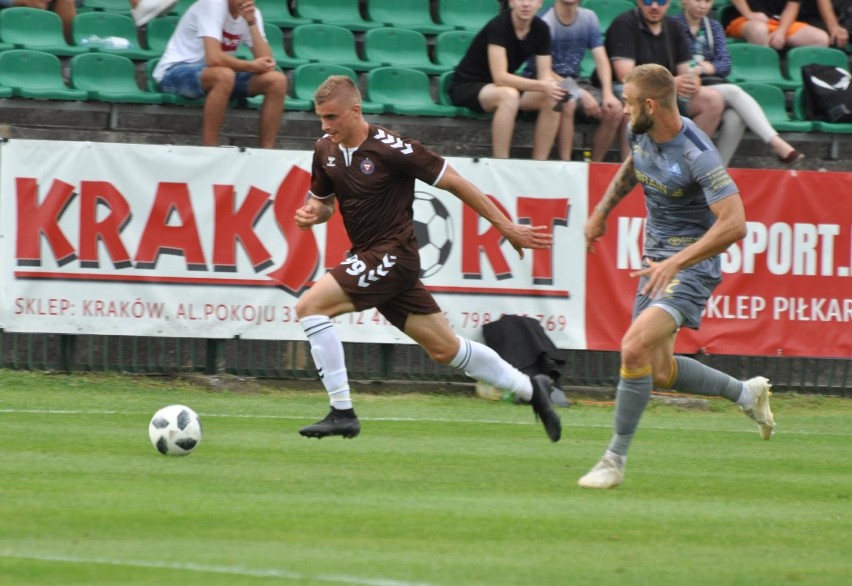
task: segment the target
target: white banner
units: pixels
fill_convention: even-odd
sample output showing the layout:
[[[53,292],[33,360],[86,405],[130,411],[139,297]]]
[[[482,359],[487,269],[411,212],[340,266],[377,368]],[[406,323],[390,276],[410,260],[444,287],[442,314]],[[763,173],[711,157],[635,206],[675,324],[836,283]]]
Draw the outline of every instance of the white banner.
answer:
[[[0,146],[0,326],[12,332],[267,339],[305,339],[293,311],[300,292],[344,257],[348,243],[339,218],[306,233],[296,228],[292,214],[303,202],[310,179],[311,152],[14,140]],[[582,228],[587,211],[587,165],[579,163],[449,159],[450,164],[490,196],[515,220],[550,227],[556,239],[552,251],[527,251],[522,260],[494,229],[451,194],[418,182],[416,189],[415,210],[425,281],[458,334],[481,340],[481,326],[507,313],[535,316],[560,348],[585,349],[584,320],[585,254]],[[336,318],[342,340],[354,342],[411,343],[373,310]]]

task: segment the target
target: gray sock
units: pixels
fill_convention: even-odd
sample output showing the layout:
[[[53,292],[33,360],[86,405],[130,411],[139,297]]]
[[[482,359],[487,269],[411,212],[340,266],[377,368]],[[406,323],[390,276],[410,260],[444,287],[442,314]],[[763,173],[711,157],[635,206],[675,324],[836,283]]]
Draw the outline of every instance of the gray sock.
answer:
[[[706,396],[718,396],[723,397],[733,402],[737,402],[743,390],[743,383],[727,374],[707,366],[691,358],[680,356],[674,358],[677,368],[677,372],[671,388],[679,391]]]
[[[652,377],[648,375],[638,378],[626,379],[622,377],[619,381],[617,388],[615,415],[615,432],[607,449],[620,456],[626,456],[632,439],[651,394],[652,388]]]

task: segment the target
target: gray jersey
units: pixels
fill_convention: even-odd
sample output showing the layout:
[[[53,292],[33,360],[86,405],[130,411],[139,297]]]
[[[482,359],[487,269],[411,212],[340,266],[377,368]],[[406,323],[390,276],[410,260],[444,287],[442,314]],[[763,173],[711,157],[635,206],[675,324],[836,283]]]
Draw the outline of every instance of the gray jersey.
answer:
[[[634,134],[631,127],[628,131],[637,180],[642,184],[646,202],[647,214],[645,238],[645,255],[653,259],[667,258],[701,238],[717,219],[710,209],[710,205],[738,192],[738,188],[726,170],[715,147],[705,133],[687,118],[682,118],[683,126],[679,134],[670,141],[658,144],[646,134]]]

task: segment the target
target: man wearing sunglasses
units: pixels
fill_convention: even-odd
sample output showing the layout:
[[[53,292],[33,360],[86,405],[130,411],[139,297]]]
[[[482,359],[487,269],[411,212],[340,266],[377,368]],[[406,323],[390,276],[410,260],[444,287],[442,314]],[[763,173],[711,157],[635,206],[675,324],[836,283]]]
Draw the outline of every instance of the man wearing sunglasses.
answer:
[[[691,118],[699,128],[712,138],[719,128],[724,116],[724,124],[717,140],[735,145],[729,151],[733,153],[745,127],[741,118],[733,111],[725,111],[725,101],[721,94],[712,88],[703,86],[691,63],[692,58],[687,37],[673,17],[666,16],[670,0],[636,0],[637,8],[624,13],[615,18],[607,31],[605,47],[611,61],[614,88],[617,93],[622,89],[625,76],[637,65],[652,63],[664,66],[675,76],[679,107],[682,114]],[[629,146],[622,137],[622,159],[629,153]]]

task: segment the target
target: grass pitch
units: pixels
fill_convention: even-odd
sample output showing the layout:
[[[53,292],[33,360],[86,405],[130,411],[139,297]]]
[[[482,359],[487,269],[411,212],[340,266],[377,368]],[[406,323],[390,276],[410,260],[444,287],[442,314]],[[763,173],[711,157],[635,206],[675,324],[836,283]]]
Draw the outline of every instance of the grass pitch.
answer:
[[[0,370],[0,583],[14,585],[253,585],[258,584],[402,586],[613,584],[835,585],[852,583],[852,400],[775,394],[772,402],[779,428],[772,441],[762,442],[755,426],[728,402],[712,400],[708,410],[696,411],[652,403],[644,417],[630,455],[625,484],[611,491],[584,491],[575,483],[601,456],[611,433],[612,406],[577,404],[563,410],[563,441],[551,445],[528,407],[449,395],[355,395],[363,435],[353,440],[301,438],[296,430],[326,414],[325,392],[284,391],[263,387],[248,393],[206,390],[179,382],[115,376],[49,375]],[[155,410],[172,403],[185,403],[200,413],[205,433],[202,444],[187,458],[163,458],[149,443],[146,426]]]

